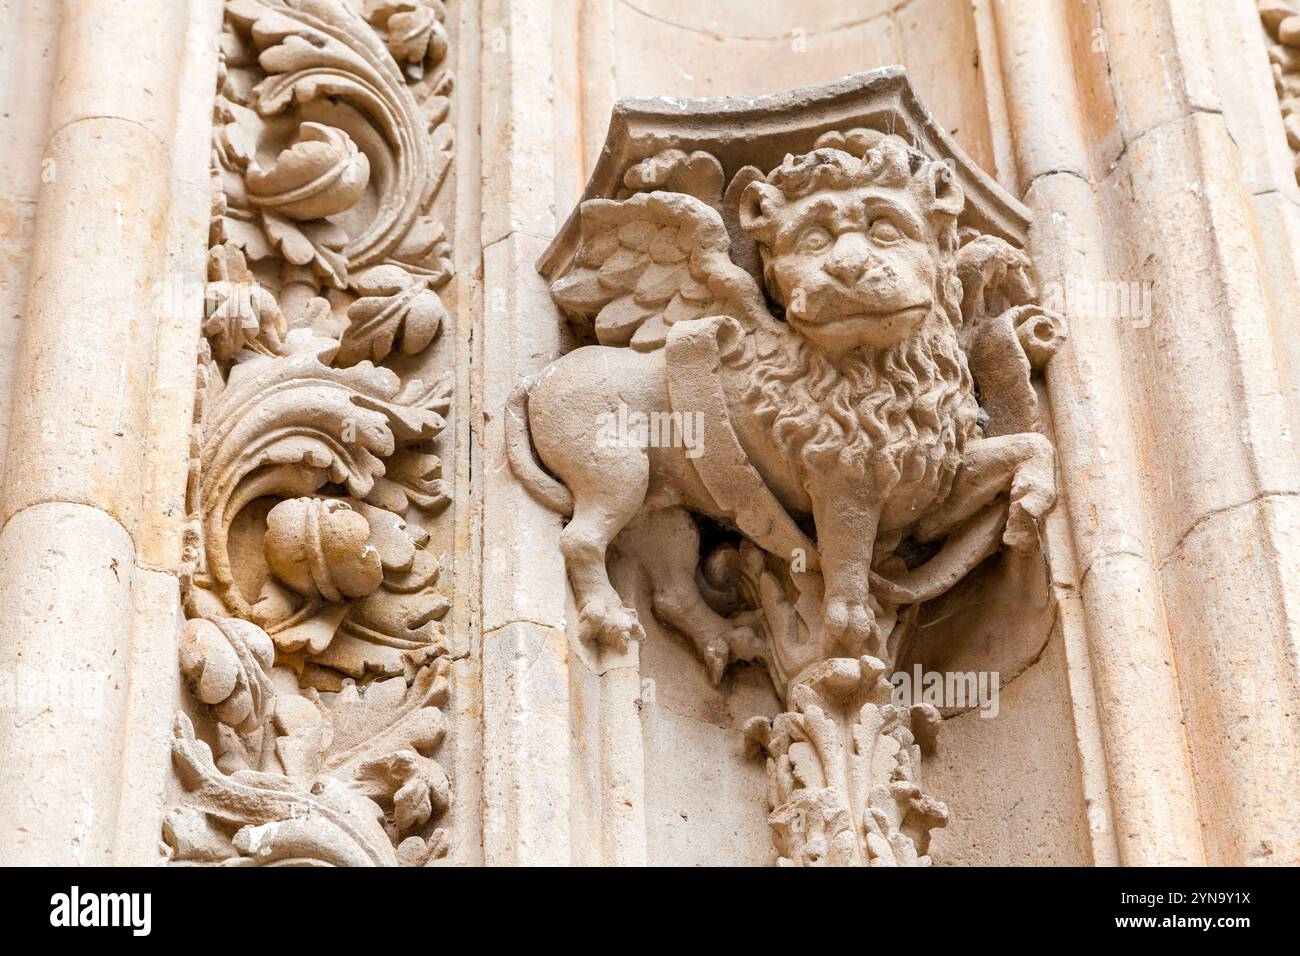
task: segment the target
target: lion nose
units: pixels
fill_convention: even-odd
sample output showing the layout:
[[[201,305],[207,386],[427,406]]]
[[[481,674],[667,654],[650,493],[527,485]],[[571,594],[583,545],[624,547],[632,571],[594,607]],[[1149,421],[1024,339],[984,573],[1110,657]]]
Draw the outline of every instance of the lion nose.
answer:
[[[868,265],[868,251],[865,239],[860,235],[852,233],[845,233],[838,238],[830,256],[826,260],[823,267],[826,272],[847,285],[853,285],[861,278]]]

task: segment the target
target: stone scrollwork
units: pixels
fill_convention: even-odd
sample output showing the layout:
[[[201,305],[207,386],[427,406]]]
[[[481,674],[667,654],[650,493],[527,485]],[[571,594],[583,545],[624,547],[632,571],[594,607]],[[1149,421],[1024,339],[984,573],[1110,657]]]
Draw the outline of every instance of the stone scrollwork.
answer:
[[[606,550],[625,528],[651,542],[636,552],[652,578],[654,616],[693,642],[715,682],[733,661],[765,665],[787,712],[749,723],[747,740],[767,760],[772,829],[783,864],[926,865],[930,828],[946,824],[947,809],[921,789],[921,747],[932,747],[939,714],[930,707],[902,709],[891,702],[890,676],[922,604],[945,593],[1001,547],[1033,554],[1040,521],[1055,502],[1054,448],[1040,430],[1032,373],[1047,361],[1065,333],[1062,319],[1036,303],[1017,205],[971,164],[917,102],[897,68],[750,104],[741,119],[725,102],[633,103],[616,112],[610,139],[581,207],[542,262],[554,299],[588,341],[515,390],[507,410],[507,449],[513,471],[536,497],[570,518],[561,538],[583,638],[616,649],[644,636],[641,622],[609,581]],[[700,422],[691,442],[645,434],[609,435],[589,417],[611,407],[643,423]],[[701,518],[724,534],[701,559]]]
[[[447,775],[432,757],[447,732],[441,708],[447,700],[447,661],[442,658],[418,671],[410,685],[401,676],[372,683],[360,691],[350,683],[327,705],[313,689],[299,694],[291,675],[274,666],[275,649],[262,629],[238,619],[208,620],[190,619],[182,639],[182,669],[195,700],[208,705],[219,730],[216,748],[197,738],[189,717],[177,714],[173,731],[173,758],[185,795],[166,817],[163,837],[174,861],[244,865],[421,865],[446,853],[446,834],[439,828],[425,834],[426,824],[448,808],[450,796]]]
[[[173,862],[244,864],[423,865],[447,854],[447,836],[438,823],[451,801],[448,778],[436,757],[445,737],[450,646],[442,622],[450,604],[439,588],[443,532],[437,518],[451,501],[435,447],[451,403],[451,376],[434,346],[449,318],[441,293],[452,276],[445,191],[453,150],[447,10],[438,0],[227,0],[213,139],[214,210],[188,507],[186,615],[180,662],[193,705],[174,722],[173,755],[181,793],[164,826],[164,843]]]

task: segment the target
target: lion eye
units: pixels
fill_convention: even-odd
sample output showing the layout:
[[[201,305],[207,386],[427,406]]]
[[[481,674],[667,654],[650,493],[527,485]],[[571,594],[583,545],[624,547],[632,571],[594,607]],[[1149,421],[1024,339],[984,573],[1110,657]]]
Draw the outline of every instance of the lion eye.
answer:
[[[818,226],[813,226],[803,231],[798,240],[799,250],[806,252],[819,252],[829,247],[832,243],[832,238],[830,234],[825,228]]]
[[[885,219],[878,219],[872,223],[869,229],[869,235],[877,241],[887,243],[896,241],[902,238],[902,233],[895,224]]]

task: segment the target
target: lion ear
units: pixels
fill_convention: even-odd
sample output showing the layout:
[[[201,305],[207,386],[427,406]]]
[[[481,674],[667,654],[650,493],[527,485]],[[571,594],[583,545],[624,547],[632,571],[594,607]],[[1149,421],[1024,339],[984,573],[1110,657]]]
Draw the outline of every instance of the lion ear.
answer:
[[[931,162],[929,172],[929,186],[934,202],[933,211],[956,218],[964,209],[964,193],[951,168],[944,162]]]
[[[775,220],[773,214],[774,207],[783,197],[779,189],[761,180],[756,180],[748,185],[741,196],[738,208],[740,226],[745,232],[760,244],[769,245],[775,236]]]

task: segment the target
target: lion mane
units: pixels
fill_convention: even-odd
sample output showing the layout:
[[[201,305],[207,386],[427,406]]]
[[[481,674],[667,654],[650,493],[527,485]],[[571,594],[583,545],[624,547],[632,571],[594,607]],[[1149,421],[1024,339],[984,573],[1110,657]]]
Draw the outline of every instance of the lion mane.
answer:
[[[948,173],[928,168],[936,164],[894,137],[882,137],[865,148],[861,160],[839,148],[819,148],[801,157],[789,157],[766,177],[790,201],[820,190],[884,184],[907,194],[934,229],[939,260],[936,305],[918,333],[892,347],[878,350],[857,349],[835,360],[786,326],[777,347],[752,353],[747,389],[752,406],[783,452],[808,472],[834,468],[888,490],[907,489],[937,501],[948,494],[960,462],[963,445],[979,433],[979,413],[972,377],[958,339],[962,287],[955,268],[957,243],[955,214],[933,202],[933,176]]]

